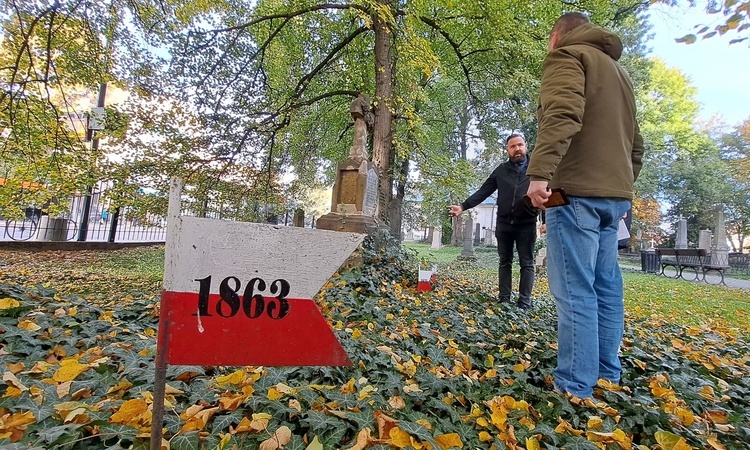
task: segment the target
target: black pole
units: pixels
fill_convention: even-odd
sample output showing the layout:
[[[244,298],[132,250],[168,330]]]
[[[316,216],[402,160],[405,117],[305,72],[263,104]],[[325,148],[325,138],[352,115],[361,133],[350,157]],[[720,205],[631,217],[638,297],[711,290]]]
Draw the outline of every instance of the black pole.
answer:
[[[114,243],[115,239],[118,222],[120,212],[120,208],[118,206],[113,213],[111,225],[109,232],[108,242],[110,243]]]
[[[89,216],[90,216],[91,205],[92,187],[88,185],[85,190],[81,223],[79,229],[78,241],[82,242],[87,240]],[[89,128],[87,123],[86,140],[91,141],[91,147],[92,153],[96,154],[98,151],[99,139],[95,134],[93,129]],[[101,83],[98,96],[97,107],[104,107],[107,87],[107,83]]]

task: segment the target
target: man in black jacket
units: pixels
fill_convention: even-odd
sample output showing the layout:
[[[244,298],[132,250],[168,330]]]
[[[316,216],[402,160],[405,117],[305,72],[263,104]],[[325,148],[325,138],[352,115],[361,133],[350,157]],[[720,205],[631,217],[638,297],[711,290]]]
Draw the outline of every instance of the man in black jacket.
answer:
[[[511,134],[506,141],[506,149],[509,159],[495,169],[478,190],[460,205],[450,205],[450,214],[456,216],[480,203],[497,191],[497,218],[495,234],[498,242],[499,266],[499,302],[509,302],[511,298],[512,267],[514,243],[518,251],[521,270],[519,288],[518,307],[525,309],[531,307],[531,295],[534,279],[534,266],[533,251],[536,239],[536,224],[537,210],[529,207],[523,199],[529,185],[529,179],[525,172],[528,162],[526,143],[524,137],[519,134]]]

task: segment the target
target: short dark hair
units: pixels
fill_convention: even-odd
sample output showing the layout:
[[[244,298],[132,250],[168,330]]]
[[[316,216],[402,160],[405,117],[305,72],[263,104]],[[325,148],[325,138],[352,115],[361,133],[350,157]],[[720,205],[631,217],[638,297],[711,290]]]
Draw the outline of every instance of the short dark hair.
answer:
[[[520,137],[524,142],[525,143],[526,142],[525,138],[522,134],[518,133],[512,133],[507,137],[505,141],[505,145],[507,146],[509,142],[512,138]]]
[[[557,32],[560,38],[561,38],[574,29],[590,21],[586,14],[578,12],[568,12],[560,16],[555,23],[552,29],[552,32]]]

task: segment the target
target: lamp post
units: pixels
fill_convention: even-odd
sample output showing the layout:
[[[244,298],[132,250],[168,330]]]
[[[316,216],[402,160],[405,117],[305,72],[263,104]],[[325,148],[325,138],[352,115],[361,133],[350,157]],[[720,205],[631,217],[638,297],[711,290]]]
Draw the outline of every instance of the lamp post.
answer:
[[[104,124],[103,120],[92,120],[92,116],[99,119],[98,114],[103,113],[103,109],[105,102],[107,87],[107,83],[100,84],[97,105],[97,109],[93,110],[89,118],[87,125],[86,140],[91,142],[91,149],[94,154],[98,153],[99,139],[94,130],[104,130]],[[84,196],[82,216],[77,241],[82,242],[87,240],[88,229],[88,225],[91,207],[92,186],[87,186]],[[94,112],[98,115],[94,116]]]

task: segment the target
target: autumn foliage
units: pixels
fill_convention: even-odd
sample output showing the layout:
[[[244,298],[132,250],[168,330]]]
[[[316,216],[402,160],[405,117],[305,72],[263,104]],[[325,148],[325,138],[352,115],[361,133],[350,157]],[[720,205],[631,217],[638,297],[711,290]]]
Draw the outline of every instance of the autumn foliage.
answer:
[[[622,385],[600,384],[592,401],[562,396],[552,391],[556,319],[544,277],[535,285],[536,306],[528,313],[495,302],[496,270],[468,262],[442,266],[432,292],[416,292],[416,261],[404,249],[376,249],[371,245],[362,251],[366,266],[338,273],[325,286],[317,300],[355,366],[351,368],[303,368],[170,366],[165,401],[164,445],[172,449],[413,449],[484,448],[505,449],[745,449],[750,445],[750,326],[733,326],[710,319],[695,298],[720,295],[737,308],[738,323],[749,324],[747,294],[716,286],[695,288],[692,283],[643,275],[626,275],[626,298],[629,314],[622,354],[625,370]],[[148,448],[153,404],[155,337],[158,313],[158,271],[152,277],[161,249],[137,258],[133,250],[116,253],[116,261],[130,261],[113,270],[101,252],[57,253],[0,252],[0,373],[0,446],[4,449],[59,449]],[[658,303],[669,296],[682,304],[690,318],[708,318],[697,323],[659,312]]]

